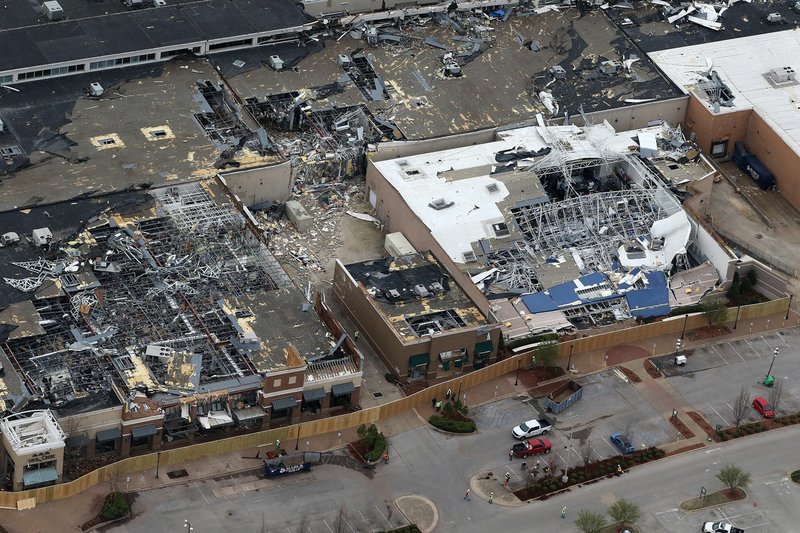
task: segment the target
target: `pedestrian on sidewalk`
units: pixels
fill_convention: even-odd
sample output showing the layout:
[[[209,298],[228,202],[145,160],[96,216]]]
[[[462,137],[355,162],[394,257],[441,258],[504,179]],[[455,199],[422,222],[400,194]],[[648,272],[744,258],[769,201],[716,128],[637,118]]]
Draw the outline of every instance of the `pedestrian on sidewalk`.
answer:
[[[446,392],[446,400],[449,401],[452,395],[452,391],[449,387]]]
[[[618,463],[616,471],[617,475],[617,476],[621,476],[623,474],[623,470],[621,466]]]
[[[510,481],[511,475],[508,471],[505,475],[505,481],[504,486],[508,486]]]
[[[490,495],[488,501],[489,504],[493,504],[494,493],[492,492],[490,492]]]
[[[508,456],[509,454],[509,460],[512,461],[513,461],[513,457],[514,453],[513,454],[513,449],[509,449]]]
[[[464,496],[464,500],[470,501],[470,489],[466,489]]]
[[[353,334],[354,341],[358,341],[359,339],[360,334],[358,330],[354,331],[354,336]]]
[[[523,471],[527,469],[527,461],[523,460],[521,464],[521,468]]]
[[[565,519],[567,511],[567,510],[566,506],[562,508],[561,513],[561,518],[564,519]]]
[[[440,411],[442,407],[442,401],[440,400],[439,399],[436,403],[436,412],[440,412]]]
[[[434,396],[434,398],[432,398],[432,408],[435,409],[436,407],[437,400]]]

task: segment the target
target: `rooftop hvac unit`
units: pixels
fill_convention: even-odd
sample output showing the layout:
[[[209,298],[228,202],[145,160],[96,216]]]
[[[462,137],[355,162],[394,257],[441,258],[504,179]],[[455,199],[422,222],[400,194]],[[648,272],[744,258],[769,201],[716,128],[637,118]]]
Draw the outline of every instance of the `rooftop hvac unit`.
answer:
[[[276,71],[283,70],[284,63],[281,58],[277,55],[271,55],[268,60],[270,67]]]
[[[43,2],[42,7],[42,11],[45,16],[51,21],[55,21],[62,20],[65,16],[64,12],[62,8],[58,2],[54,0]]]
[[[32,239],[35,245],[42,246],[51,244],[52,238],[52,234],[49,228],[41,228],[37,229],[34,229],[32,233]]]
[[[338,55],[337,58],[337,62],[340,67],[344,68],[348,68],[351,64],[351,59],[349,56],[345,55]]]
[[[100,83],[96,82],[91,82],[89,88],[89,92],[90,96],[99,97],[103,95],[104,89]]]
[[[153,0],[153,6],[156,7],[162,7],[167,5],[167,4],[166,0]]]
[[[124,4],[130,7],[139,7],[143,6],[143,0],[124,0]]]
[[[556,79],[566,79],[566,72],[564,68],[559,65],[555,65],[548,69],[552,76]]]
[[[394,289],[391,289],[387,291],[387,295],[391,298],[396,299],[400,298],[400,294],[398,290]]]
[[[774,68],[770,70],[768,75],[774,83],[782,83],[791,82],[795,80],[795,72],[793,68],[787,66],[785,67]]]
[[[429,296],[430,294],[427,289],[423,284],[418,284],[414,286],[413,291],[420,297],[425,298]]]

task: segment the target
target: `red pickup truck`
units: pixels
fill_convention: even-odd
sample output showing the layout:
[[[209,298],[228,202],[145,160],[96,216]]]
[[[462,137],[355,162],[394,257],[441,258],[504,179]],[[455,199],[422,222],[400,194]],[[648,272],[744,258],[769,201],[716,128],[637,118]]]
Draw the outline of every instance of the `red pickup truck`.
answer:
[[[514,445],[512,449],[513,454],[518,457],[525,457],[531,455],[550,453],[552,445],[548,439],[544,438],[532,438]]]

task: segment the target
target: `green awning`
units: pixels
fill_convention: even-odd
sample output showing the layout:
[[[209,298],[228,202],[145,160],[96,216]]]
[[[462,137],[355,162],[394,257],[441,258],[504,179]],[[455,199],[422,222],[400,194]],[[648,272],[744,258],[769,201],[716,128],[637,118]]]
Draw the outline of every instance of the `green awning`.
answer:
[[[294,408],[296,405],[296,401],[294,397],[288,397],[284,398],[277,399],[272,401],[272,409],[277,411],[278,410],[282,410]]]
[[[493,350],[493,343],[490,339],[489,341],[485,341],[476,343],[475,348],[475,355],[483,355],[491,353]]]
[[[33,470],[28,470],[23,473],[23,485],[27,487],[55,481],[58,479],[58,474],[55,467],[49,467]]]
[[[409,367],[412,368],[425,364],[430,364],[430,357],[429,353],[424,353],[409,357]]]
[[[352,394],[355,390],[354,384],[351,381],[346,383],[336,384],[332,386],[331,391],[332,395],[336,397],[344,396],[350,394]]]
[[[97,442],[101,443],[106,442],[113,441],[122,437],[120,430],[117,428],[109,429],[96,432],[96,438]]]
[[[132,439],[146,438],[157,434],[157,430],[154,424],[148,424],[143,426],[137,427],[132,429]]]
[[[324,388],[317,388],[303,391],[303,401],[308,402],[317,401],[321,401],[326,397],[326,393]]]

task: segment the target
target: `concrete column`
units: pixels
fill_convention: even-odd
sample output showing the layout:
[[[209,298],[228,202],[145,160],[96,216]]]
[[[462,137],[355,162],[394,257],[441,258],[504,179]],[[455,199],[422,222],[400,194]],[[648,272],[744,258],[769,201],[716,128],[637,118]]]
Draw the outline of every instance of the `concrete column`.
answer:
[[[352,406],[355,406],[359,404],[360,394],[360,387],[356,387],[354,391],[351,395],[351,400],[350,402]]]
[[[86,455],[87,453],[87,458],[91,458],[95,456],[96,454],[96,438],[91,438],[87,444],[87,448]]]
[[[163,429],[158,429],[157,434],[151,437],[150,448],[152,450],[159,450],[161,449],[163,437],[162,438]]]
[[[123,433],[121,441],[120,454],[121,457],[130,457],[131,439],[131,433],[126,433],[128,434]]]
[[[328,392],[325,396],[321,401],[321,410],[323,413],[327,413],[327,412],[330,408],[332,393]]]
[[[293,409],[289,412],[289,423],[291,424],[296,422],[300,420],[301,412],[301,404],[297,403]]]

